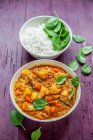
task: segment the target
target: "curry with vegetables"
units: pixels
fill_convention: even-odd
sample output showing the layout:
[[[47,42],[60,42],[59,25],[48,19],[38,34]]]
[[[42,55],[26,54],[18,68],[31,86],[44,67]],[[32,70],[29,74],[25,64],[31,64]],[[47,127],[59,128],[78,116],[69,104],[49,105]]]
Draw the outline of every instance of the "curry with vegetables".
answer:
[[[63,68],[55,66],[49,65],[39,65],[41,66],[36,66],[30,69],[26,69],[22,70],[20,77],[17,80],[14,85],[14,94],[15,100],[17,104],[23,112],[24,112],[30,116],[36,118],[40,120],[51,119],[63,116],[64,114],[68,113],[73,106],[76,100],[77,87],[79,84],[79,79],[77,76],[73,78],[70,74],[66,72]]]

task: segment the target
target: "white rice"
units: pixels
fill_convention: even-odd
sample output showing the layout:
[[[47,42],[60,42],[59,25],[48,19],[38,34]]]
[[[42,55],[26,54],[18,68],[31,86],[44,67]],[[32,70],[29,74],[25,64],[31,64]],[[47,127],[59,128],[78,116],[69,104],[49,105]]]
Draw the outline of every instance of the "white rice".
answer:
[[[42,24],[37,27],[32,27],[28,28],[24,31],[24,35],[22,35],[22,40],[25,46],[28,50],[34,54],[42,55],[46,56],[44,55],[50,55],[55,54],[59,51],[54,51],[53,49],[52,42],[48,37],[46,33],[45,33],[43,29],[45,25],[43,24]]]

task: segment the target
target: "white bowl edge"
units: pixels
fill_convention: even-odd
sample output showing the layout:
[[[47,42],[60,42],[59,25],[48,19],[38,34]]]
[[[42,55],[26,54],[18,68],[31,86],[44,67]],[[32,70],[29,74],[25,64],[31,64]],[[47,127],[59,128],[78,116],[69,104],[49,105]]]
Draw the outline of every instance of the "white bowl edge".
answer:
[[[42,18],[46,18],[46,19],[50,17],[54,17],[52,16],[42,15],[44,16],[40,16],[34,17],[25,22],[22,26],[19,33],[19,39],[21,43],[23,48],[34,57],[38,59],[41,59],[39,58],[44,59],[52,59],[56,58],[66,50],[68,49],[71,44],[72,38],[72,32],[70,27],[69,26],[64,20],[60,19],[65,25],[67,28],[70,34],[70,40],[67,46],[62,50],[55,54],[51,55],[47,55],[43,56],[45,55],[40,55],[32,53],[32,52],[27,49],[22,41],[21,37],[21,33],[25,26],[30,22],[36,19]],[[43,23],[43,22],[42,21],[42,23]]]
[[[53,65],[61,67],[71,74],[72,76],[76,76],[75,74],[69,67],[62,63],[54,60],[44,59],[40,59],[42,60],[38,60],[30,62],[22,66],[14,75],[11,81],[10,86],[10,97],[14,106],[22,115],[31,120],[41,122],[51,122],[56,121],[62,119],[66,117],[74,111],[79,102],[81,94],[81,86],[78,87],[76,101],[74,105],[69,112],[62,116],[57,118],[44,120],[40,120],[32,117],[28,115],[20,109],[16,102],[15,103],[14,94],[14,90],[13,92],[14,88],[13,90],[14,86],[14,83],[19,76],[20,76],[21,72],[24,68],[31,68],[35,66],[42,65],[47,65],[45,64]]]

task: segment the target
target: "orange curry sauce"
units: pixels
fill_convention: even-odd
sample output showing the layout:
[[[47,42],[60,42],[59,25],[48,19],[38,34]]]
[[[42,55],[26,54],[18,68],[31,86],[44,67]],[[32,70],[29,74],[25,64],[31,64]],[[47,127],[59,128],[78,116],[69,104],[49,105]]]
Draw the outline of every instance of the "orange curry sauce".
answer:
[[[15,83],[14,88],[15,100],[17,104],[23,112],[24,112],[30,116],[41,120],[50,119],[56,118],[62,116],[68,112],[73,106],[76,100],[76,95],[75,93],[71,99],[68,98],[71,92],[72,92],[72,88],[73,88],[71,84],[72,76],[63,69],[60,67],[58,67],[50,65],[44,65],[40,66],[37,66],[31,69],[23,69],[20,76]],[[33,102],[38,99],[42,99],[41,98],[45,99],[48,103],[43,110],[36,110],[33,105]],[[56,81],[57,78],[63,75],[67,75],[67,80],[62,84],[57,84]],[[63,102],[66,102],[70,104],[71,106],[68,105]],[[60,100],[61,98],[62,100],[62,101]]]

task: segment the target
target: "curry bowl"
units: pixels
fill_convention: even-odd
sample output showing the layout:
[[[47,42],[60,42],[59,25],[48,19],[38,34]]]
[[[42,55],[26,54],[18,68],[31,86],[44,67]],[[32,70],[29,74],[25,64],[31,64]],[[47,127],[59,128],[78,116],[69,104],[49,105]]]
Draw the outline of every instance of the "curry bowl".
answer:
[[[67,109],[69,109],[66,113],[60,116],[56,117],[54,116],[55,117],[43,119],[42,118],[40,119],[34,117],[28,114],[29,110],[28,112],[23,111],[19,106],[18,103],[19,102],[19,103],[23,101],[21,100],[19,101],[17,102],[15,98],[15,93],[14,89],[15,83],[21,75],[22,71],[24,71],[26,69],[33,69],[39,67],[38,69],[40,69],[41,66],[41,69],[44,65],[44,67],[47,66],[52,68],[57,67],[61,70],[61,69],[65,72],[69,74],[67,75],[71,75],[69,77],[71,78],[72,76],[72,78],[76,76],[75,74],[69,67],[62,63],[57,61],[46,59],[40,59],[42,60],[38,60],[30,62],[21,67],[14,75],[11,81],[10,86],[10,94],[11,100],[14,106],[22,115],[31,120],[41,122],[51,122],[59,120],[64,118],[71,114],[75,109],[79,102],[81,93],[81,89],[80,85],[78,86],[75,97],[75,100],[73,100],[74,102],[73,106],[71,108],[67,107]],[[40,110],[40,108],[36,111],[38,112],[43,110]],[[50,91],[48,94],[50,97],[49,93],[51,93]],[[46,79],[43,79],[44,83],[45,82],[44,80]],[[55,104],[52,105],[55,107]],[[43,107],[41,106],[43,105],[39,106],[40,107]],[[20,93],[23,94],[23,92]],[[37,113],[34,114],[37,115]],[[55,74],[57,73],[56,71]],[[64,106],[66,109],[65,105]],[[45,84],[46,86],[46,83]],[[34,91],[34,88],[33,89]],[[63,105],[63,102],[62,103]],[[53,116],[53,113],[52,115]]]
[[[49,47],[51,43],[48,43],[48,40],[45,42],[46,39],[44,39],[44,36],[40,34],[39,35],[40,31],[40,29],[38,34],[37,33],[37,32],[33,31],[32,31],[33,33],[31,34],[31,28],[36,27],[34,28],[38,28],[38,26],[42,27],[40,26],[45,23],[48,19],[52,17],[53,16],[36,16],[38,17],[34,17],[30,19],[26,22],[23,25],[20,30],[19,34],[19,38],[23,48],[31,55],[36,58],[39,59],[52,59],[56,58],[65,51],[67,50],[71,43],[72,39],[72,32],[70,27],[69,26],[64,20],[60,19],[61,23],[62,22],[69,33],[70,38],[69,42],[64,49],[61,50],[55,53],[49,54],[51,52],[49,51],[48,52],[46,50],[43,55],[42,52],[42,50],[43,48],[38,49],[41,50],[41,52],[39,53],[34,52],[36,51],[38,47],[37,48],[35,47],[37,43],[39,44],[41,43],[37,41],[40,40],[38,41],[42,40],[43,40],[43,41],[40,46],[42,46],[42,45],[44,41],[44,49],[47,43],[48,44],[47,47],[48,47],[47,50],[49,50],[49,48]],[[33,36],[32,43],[33,41],[35,45],[31,45],[31,41],[30,34],[32,38],[33,34],[35,35],[37,34],[38,38],[39,37],[41,38],[36,39],[36,36],[34,38]],[[30,43],[29,43],[28,44],[27,37],[30,41]],[[33,49],[30,48],[34,47],[33,48]],[[36,42],[34,41],[36,40]],[[28,45],[30,44],[30,46]],[[48,53],[46,54],[46,52]]]

